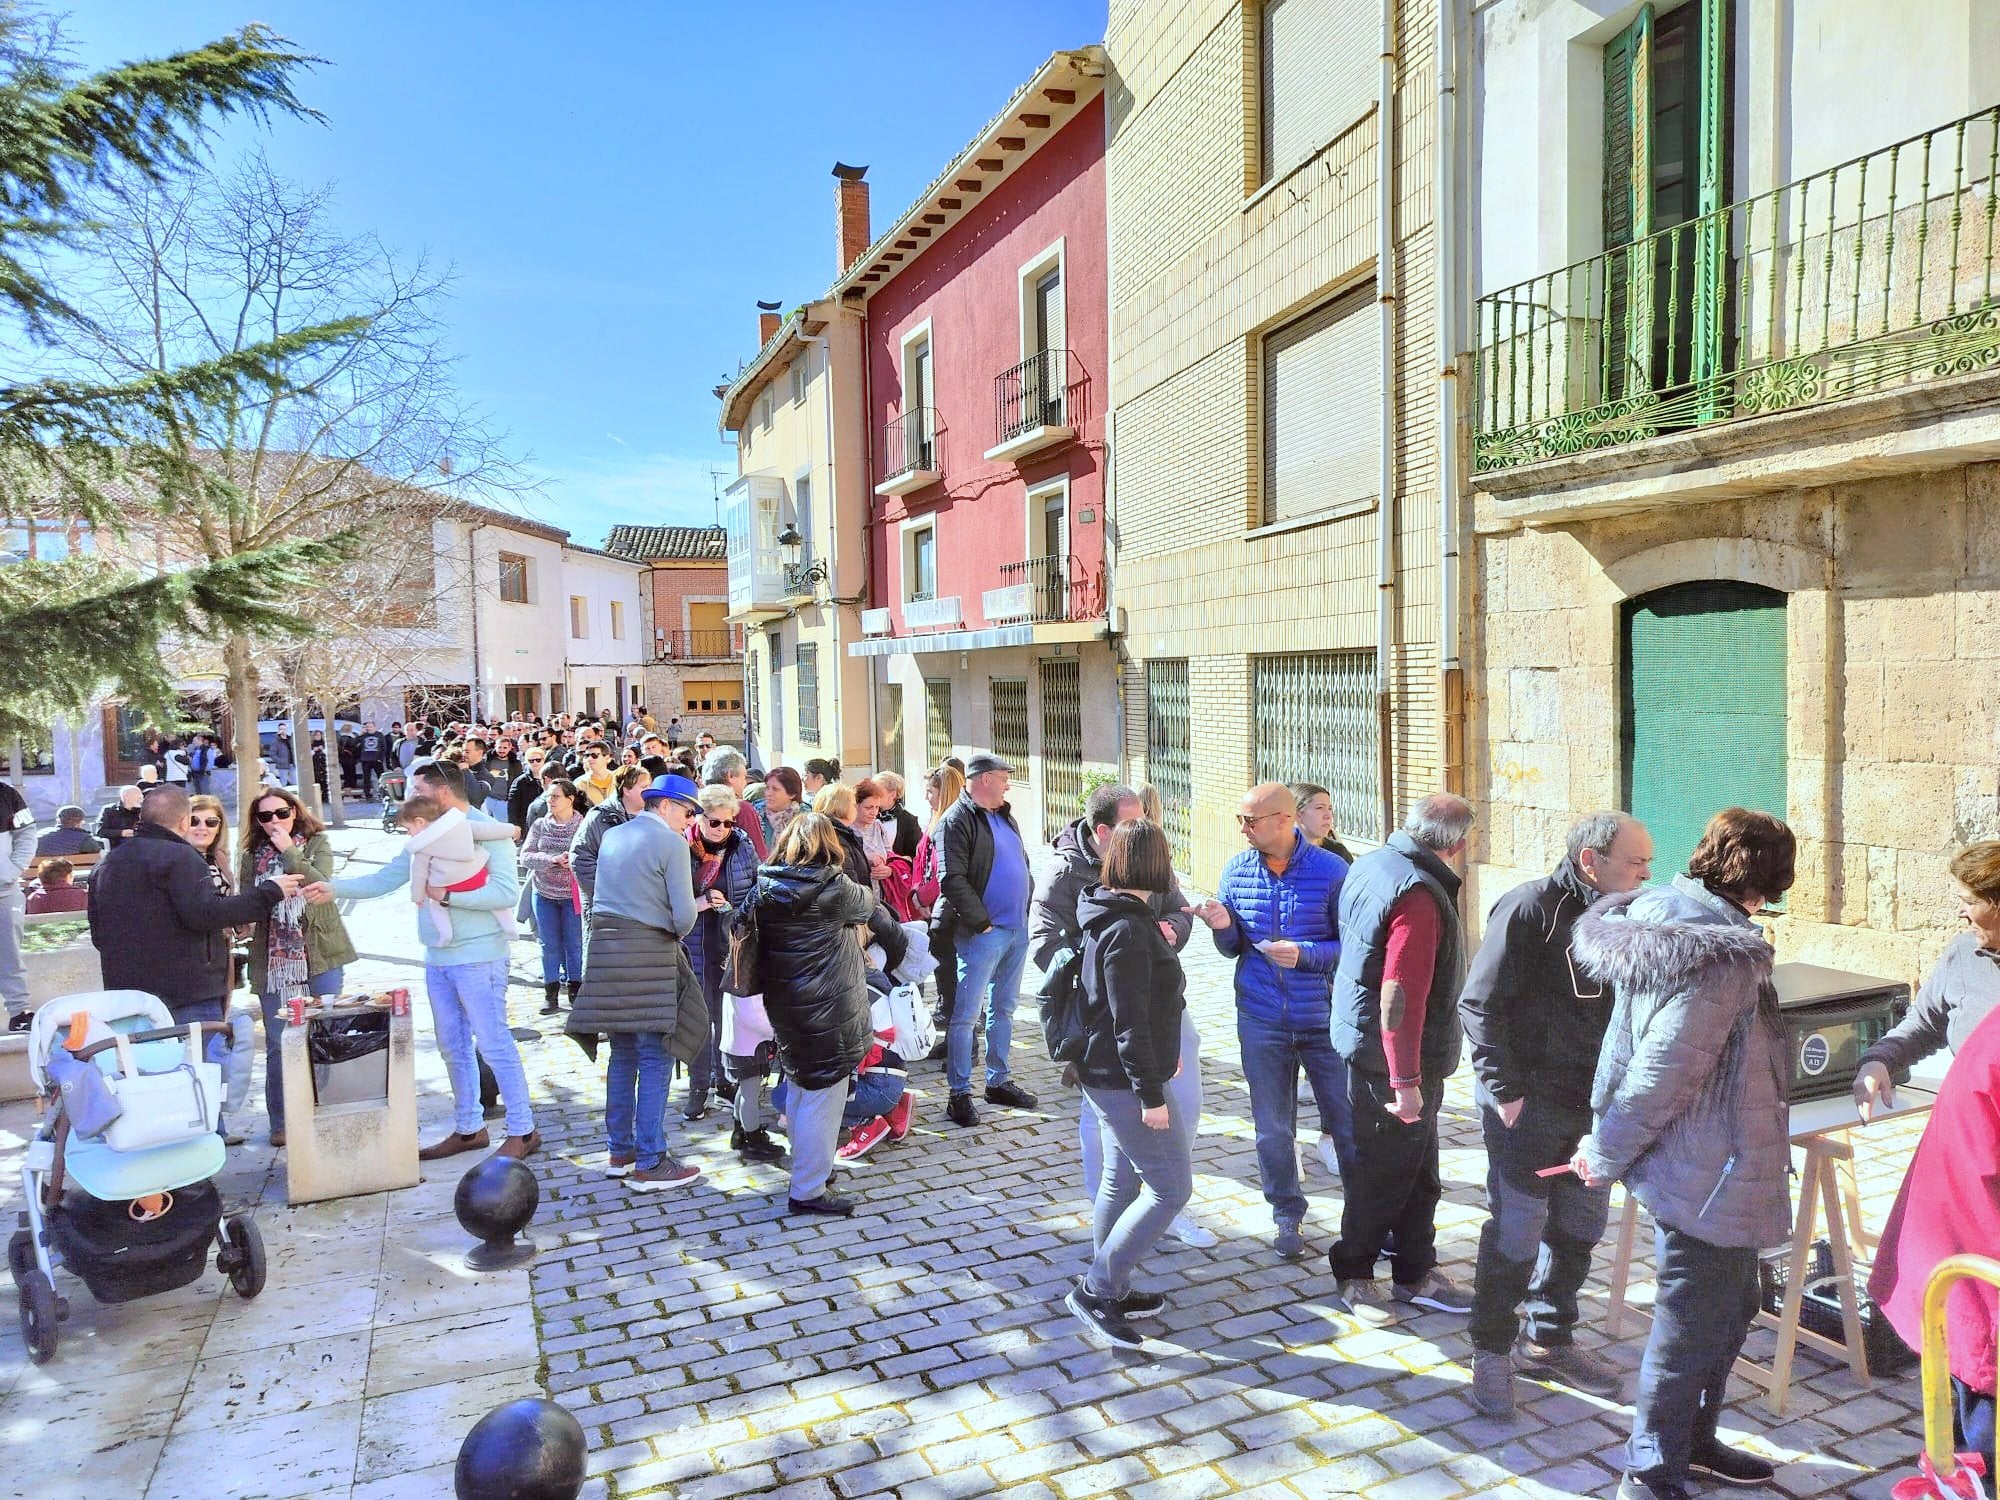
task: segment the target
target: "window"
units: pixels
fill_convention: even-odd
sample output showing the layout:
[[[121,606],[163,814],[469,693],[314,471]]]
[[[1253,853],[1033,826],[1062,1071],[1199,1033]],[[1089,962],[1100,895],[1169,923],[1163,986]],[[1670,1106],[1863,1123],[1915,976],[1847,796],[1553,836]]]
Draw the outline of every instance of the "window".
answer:
[[[900,773],[904,767],[905,752],[903,684],[883,681],[879,684],[878,705],[878,727],[881,741],[880,765]]]
[[[1382,392],[1376,328],[1367,311],[1375,304],[1372,282],[1265,336],[1263,354],[1263,525],[1371,503],[1379,488]]]
[[[791,399],[794,405],[802,405],[806,399],[809,381],[809,355],[802,355],[791,364],[790,375]]]
[[[989,684],[992,720],[992,744],[994,752],[1015,766],[1015,779],[1025,783],[1029,778],[1029,718],[1026,679],[991,679]]]
[[[1258,781],[1309,781],[1329,787],[1337,835],[1374,840],[1381,836],[1381,794],[1378,773],[1375,653],[1365,649],[1307,654],[1264,656],[1253,658],[1255,769]]]
[[[573,639],[585,639],[588,635],[588,599],[584,596],[569,596],[570,634]]]
[[[760,719],[760,700],[761,682],[759,657],[753,650],[745,654],[744,702],[747,706],[746,711],[745,740],[752,744],[756,744]]]
[[[538,712],[539,686],[535,684],[506,685],[503,694],[506,716],[511,718]]]
[[[1185,869],[1191,860],[1191,721],[1188,662],[1183,659],[1146,661],[1146,776],[1160,793],[1162,820],[1177,866]]]
[[[1075,657],[1044,659],[1039,664],[1043,770],[1042,837],[1051,843],[1069,820],[1082,813],[1085,790],[1082,757],[1081,663]]]
[[[932,343],[927,323],[917,333],[907,338],[902,347],[903,373],[903,414],[901,420],[891,425],[890,451],[885,455],[887,473],[896,474],[917,470],[933,471],[937,470],[935,398]]]
[[[716,713],[740,711],[742,706],[742,689],[740,684],[727,681],[691,681],[684,682],[683,689],[686,713]]]
[[[815,643],[802,642],[797,646],[796,677],[798,731],[802,742],[815,746],[821,745],[819,712],[820,700],[820,687],[817,666],[817,647]]]
[[[530,602],[529,583],[529,558],[501,551],[499,555],[500,589],[500,599],[504,602],[526,604]]]
[[[785,739],[784,699],[781,672],[783,661],[783,639],[780,631],[774,629],[767,633],[767,650],[770,666],[770,684],[769,695],[771,745],[775,753],[781,749]]]
[[[1060,242],[1053,252],[1021,272],[1023,363],[1018,384],[1004,397],[1015,409],[1002,411],[1002,439],[1042,426],[1058,426],[1064,423],[1064,398],[1068,379],[1063,247]]]
[[[926,753],[930,769],[936,769],[954,750],[953,726],[954,714],[952,679],[928,679],[924,681],[926,705]]]
[[[623,640],[625,636],[623,605],[621,601],[610,601],[610,628],[611,638],[615,640]]]
[[[1671,586],[1629,601],[1623,607],[1621,751],[1627,804],[1654,834],[1658,870],[1682,871],[1712,811],[1732,805],[1788,816],[1786,598],[1778,592],[1737,581],[1702,581]],[[1713,691],[1718,675],[1729,683],[1726,706],[1717,704]]]
[[[96,549],[93,529],[83,523],[52,519],[36,519],[0,527],[0,563],[12,560],[58,561],[73,556],[95,555]]]
[[[1375,98],[1380,51],[1377,8],[1350,0],[1265,0],[1260,27],[1260,116],[1262,182],[1276,181],[1319,151],[1364,114]]]
[[[814,559],[814,534],[812,524],[812,489],[810,473],[802,473],[794,478],[794,497],[795,527],[801,538],[801,547],[799,563],[801,567],[809,565]]]
[[[758,424],[762,431],[769,432],[773,425],[773,409],[774,405],[772,393],[768,387],[760,396],[757,404]]]
[[[908,603],[935,598],[937,590],[936,533],[934,524],[912,528],[905,533],[904,597]]]
[[[584,704],[583,711],[586,716],[595,716],[599,712],[598,705],[598,687],[590,686],[584,690]]]

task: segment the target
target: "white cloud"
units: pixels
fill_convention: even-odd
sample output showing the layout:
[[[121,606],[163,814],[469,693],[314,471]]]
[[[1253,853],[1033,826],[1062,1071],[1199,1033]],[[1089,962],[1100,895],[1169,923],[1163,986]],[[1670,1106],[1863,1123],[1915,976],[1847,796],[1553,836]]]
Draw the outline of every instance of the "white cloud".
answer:
[[[636,453],[595,458],[561,467],[531,463],[526,467],[543,486],[541,498],[530,506],[538,518],[570,531],[575,542],[600,546],[611,524],[708,525],[719,520],[712,495],[735,479],[733,456],[722,450],[711,456]],[[711,470],[721,471],[720,479],[711,479]]]

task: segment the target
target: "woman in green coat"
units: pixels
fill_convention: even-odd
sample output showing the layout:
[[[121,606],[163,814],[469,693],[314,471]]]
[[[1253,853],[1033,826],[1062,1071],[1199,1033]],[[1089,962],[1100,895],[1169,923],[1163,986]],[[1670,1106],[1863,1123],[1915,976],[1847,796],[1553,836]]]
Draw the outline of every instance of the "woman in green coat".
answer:
[[[266,1040],[266,1101],[273,1146],[282,1146],[285,1140],[281,1041],[285,1001],[299,995],[330,995],[340,993],[346,964],[357,957],[335,903],[309,904],[296,895],[280,903],[255,929],[250,944],[250,980],[262,1010]],[[330,881],[334,875],[332,851],[321,825],[289,790],[265,786],[253,804],[251,821],[243,836],[238,875],[245,889],[258,880],[277,873],[302,874],[310,881]]]

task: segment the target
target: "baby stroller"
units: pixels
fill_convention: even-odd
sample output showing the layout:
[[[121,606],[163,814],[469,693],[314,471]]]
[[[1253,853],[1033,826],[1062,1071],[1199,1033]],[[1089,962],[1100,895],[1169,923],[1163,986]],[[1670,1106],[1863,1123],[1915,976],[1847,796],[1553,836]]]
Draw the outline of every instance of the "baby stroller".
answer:
[[[8,1266],[18,1289],[23,1337],[34,1364],[52,1359],[69,1306],[53,1287],[54,1270],[66,1267],[100,1302],[119,1303],[180,1288],[198,1279],[219,1234],[216,1268],[245,1300],[257,1296],[265,1282],[265,1254],[259,1231],[247,1213],[223,1221],[214,1178],[224,1165],[224,1143],[216,1128],[224,1089],[220,1067],[204,1058],[205,1037],[229,1030],[219,1022],[177,1027],[163,1002],[141,991],[123,990],[74,995],[48,1002],[36,1011],[28,1033],[30,1079],[51,1107],[23,1159],[24,1209],[8,1246]],[[73,1020],[85,1016],[84,1046],[72,1050],[65,1041]]]
[[[399,772],[385,772],[378,780],[378,790],[381,801],[381,820],[383,831],[393,833],[398,831],[397,814],[405,794],[406,784],[404,775]]]

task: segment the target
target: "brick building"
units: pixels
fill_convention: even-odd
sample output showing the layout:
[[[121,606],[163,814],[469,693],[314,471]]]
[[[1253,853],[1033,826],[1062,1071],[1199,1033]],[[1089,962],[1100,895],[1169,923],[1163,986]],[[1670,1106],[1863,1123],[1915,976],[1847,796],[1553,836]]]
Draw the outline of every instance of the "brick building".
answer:
[[[677,713],[692,734],[705,728],[726,742],[741,742],[744,736],[742,632],[729,625],[725,536],[722,527],[616,525],[610,529],[604,551],[644,564],[642,636],[651,643],[642,671],[644,704],[662,726]]]
[[[1262,779],[1311,780],[1331,787],[1342,837],[1378,841],[1411,798],[1458,779],[1448,707],[1459,609],[1447,565],[1457,550],[1457,505],[1440,506],[1440,431],[1454,440],[1438,396],[1436,122],[1439,100],[1434,11],[1355,0],[1112,0],[1106,43],[1114,482],[1112,602],[1125,650],[1123,727],[1129,772],[1157,783],[1179,863],[1204,882],[1241,843],[1232,818],[1242,789]]]

